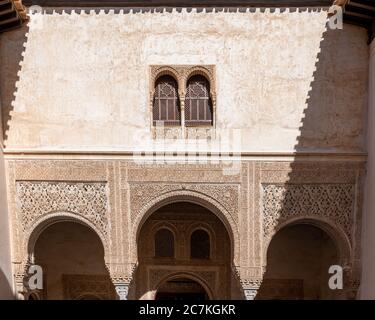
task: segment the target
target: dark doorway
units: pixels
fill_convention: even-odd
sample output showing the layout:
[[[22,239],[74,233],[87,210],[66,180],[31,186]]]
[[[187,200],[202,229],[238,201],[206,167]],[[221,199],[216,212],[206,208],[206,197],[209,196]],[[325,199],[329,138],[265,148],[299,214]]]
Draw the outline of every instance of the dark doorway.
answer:
[[[180,279],[175,279],[167,281],[162,285],[160,287],[156,295],[155,300],[161,300],[184,301],[201,301],[210,300],[204,288],[200,284],[195,281],[189,279],[183,278],[178,278]]]

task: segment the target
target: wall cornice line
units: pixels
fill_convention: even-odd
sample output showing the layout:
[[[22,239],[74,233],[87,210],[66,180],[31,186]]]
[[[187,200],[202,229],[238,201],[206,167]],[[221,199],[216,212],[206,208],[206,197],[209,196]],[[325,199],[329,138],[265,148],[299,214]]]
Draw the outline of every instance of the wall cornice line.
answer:
[[[4,158],[7,160],[39,160],[51,159],[62,160],[73,159],[112,160],[137,160],[142,159],[148,162],[154,159],[162,159],[167,162],[182,161],[187,158],[184,154],[173,155],[168,151],[168,156],[147,154],[147,156],[138,152],[136,156],[133,151],[89,151],[67,150],[62,151],[58,150],[45,150],[41,151],[27,150],[4,150]],[[285,152],[245,152],[228,154],[223,152],[223,154],[212,152],[207,154],[203,153],[198,157],[189,154],[188,159],[192,161],[198,162],[205,159],[226,160],[231,159],[235,161],[245,160],[286,161],[294,160],[319,161],[358,161],[363,162],[367,160],[367,153],[363,152]]]

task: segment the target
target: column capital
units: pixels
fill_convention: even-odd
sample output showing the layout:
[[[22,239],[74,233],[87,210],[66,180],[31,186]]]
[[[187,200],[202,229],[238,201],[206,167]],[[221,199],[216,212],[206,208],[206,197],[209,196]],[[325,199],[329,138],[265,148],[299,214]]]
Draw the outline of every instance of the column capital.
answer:
[[[244,289],[244,295],[246,300],[254,300],[257,294],[258,290],[259,289],[252,288],[254,289]]]
[[[115,285],[115,289],[118,297],[118,300],[128,300],[129,286],[129,284],[125,283],[117,283],[113,285]]]
[[[262,278],[249,278],[247,279],[242,279],[240,280],[243,290],[244,296],[246,300],[254,300],[262,283]]]

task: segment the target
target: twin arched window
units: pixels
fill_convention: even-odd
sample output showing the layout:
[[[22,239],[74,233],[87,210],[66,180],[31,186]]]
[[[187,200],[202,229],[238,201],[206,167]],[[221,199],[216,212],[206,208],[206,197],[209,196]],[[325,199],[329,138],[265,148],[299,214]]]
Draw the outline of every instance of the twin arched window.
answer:
[[[210,239],[209,234],[205,231],[201,229],[197,229],[191,234],[190,243],[190,258],[195,259],[210,259]],[[163,228],[158,230],[155,234],[154,242],[155,254],[155,258],[174,258],[174,236],[172,232],[165,228]]]
[[[188,81],[186,91],[184,117],[186,126],[191,126],[212,125],[213,121],[213,114],[212,105],[210,97],[210,87],[209,82],[204,76],[198,75],[193,75]],[[172,76],[166,75],[159,77],[155,84],[155,92],[153,104],[153,124],[156,125],[157,121],[163,121],[164,125],[169,126],[181,125],[181,112],[177,81]]]

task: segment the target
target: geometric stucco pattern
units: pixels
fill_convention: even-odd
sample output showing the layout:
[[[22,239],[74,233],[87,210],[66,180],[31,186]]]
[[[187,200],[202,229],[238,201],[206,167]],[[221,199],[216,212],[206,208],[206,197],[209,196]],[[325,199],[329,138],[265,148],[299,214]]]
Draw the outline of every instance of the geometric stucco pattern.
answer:
[[[353,184],[262,184],[263,214],[264,236],[267,238],[273,235],[278,225],[292,218],[301,216],[306,217],[321,217],[329,220],[334,224],[342,228],[350,240],[351,236],[352,221],[354,209],[355,187]]]
[[[107,188],[106,183],[55,182],[41,181],[36,182],[30,181],[18,181],[16,186],[18,209],[20,214],[21,224],[23,231],[29,230],[37,219],[49,213],[59,211],[71,212],[86,218],[100,230],[105,237],[107,237],[109,224],[108,221],[108,211]]]
[[[132,183],[130,187],[132,214],[138,214],[142,207],[153,199],[157,198],[157,197],[175,190],[183,190],[187,193],[189,190],[204,194],[214,199],[220,199],[220,202],[231,215],[234,220],[237,221],[238,209],[238,185],[234,184],[162,184],[158,183],[156,184],[150,183],[146,184]]]
[[[16,276],[24,274],[24,263],[27,259],[25,245],[28,239],[23,239],[41,218],[48,217],[51,213],[68,212],[90,221],[109,241],[109,231],[114,238],[113,225],[122,235],[129,231],[129,237],[118,238],[132,243],[123,246],[114,241],[110,251],[118,253],[106,261],[110,276],[117,279],[128,277],[131,281],[133,274],[127,266],[136,262],[132,255],[136,249],[135,234],[131,231],[137,224],[138,216],[157,200],[176,195],[176,199],[185,199],[180,195],[187,195],[186,199],[202,199],[225,213],[223,221],[233,220],[229,227],[237,227],[237,233],[241,235],[241,246],[235,245],[233,249],[242,255],[235,265],[241,271],[238,275],[243,287],[253,288],[261,277],[263,257],[261,252],[279,224],[298,217],[325,218],[345,232],[353,246],[353,263],[359,262],[360,242],[360,200],[362,163],[321,163],[313,162],[296,164],[299,173],[293,179],[293,183],[289,183],[290,162],[245,162],[239,174],[232,176],[223,176],[220,166],[193,165],[188,168],[176,165],[163,166],[148,165],[140,166],[126,160],[110,161],[99,161],[73,160],[63,166],[59,161],[8,161],[9,194],[16,258],[13,267]],[[122,254],[132,257],[129,261],[122,258]],[[265,238],[258,237],[261,233],[263,228]],[[209,282],[202,274],[202,279]],[[111,168],[117,168],[115,173]]]
[[[115,299],[115,293],[113,285],[111,282],[109,277],[105,275],[68,275],[64,274],[62,277],[64,297],[64,299],[72,300],[89,299],[98,299],[102,300]]]

